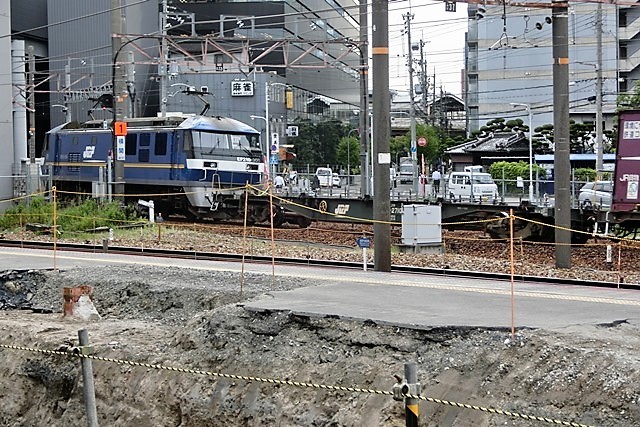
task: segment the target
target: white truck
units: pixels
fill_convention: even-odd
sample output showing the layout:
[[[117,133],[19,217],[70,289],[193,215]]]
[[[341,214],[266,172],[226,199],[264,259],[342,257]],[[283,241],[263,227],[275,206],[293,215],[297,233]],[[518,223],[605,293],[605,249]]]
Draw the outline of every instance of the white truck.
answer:
[[[499,199],[498,189],[496,184],[489,173],[483,173],[481,166],[467,166],[463,172],[450,172],[447,184],[447,193],[452,200],[486,201]]]
[[[399,159],[398,170],[398,178],[400,184],[412,184],[414,180],[414,171],[413,162],[411,157],[403,157]]]

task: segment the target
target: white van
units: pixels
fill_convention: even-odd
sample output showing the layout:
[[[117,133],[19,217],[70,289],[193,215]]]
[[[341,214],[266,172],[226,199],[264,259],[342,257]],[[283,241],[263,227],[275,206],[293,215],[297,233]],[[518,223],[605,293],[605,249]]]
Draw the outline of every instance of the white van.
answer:
[[[475,170],[460,172],[454,172],[450,173],[447,184],[447,193],[451,199],[477,201],[484,201],[493,200],[499,198],[498,189],[496,184],[489,173],[478,172]]]

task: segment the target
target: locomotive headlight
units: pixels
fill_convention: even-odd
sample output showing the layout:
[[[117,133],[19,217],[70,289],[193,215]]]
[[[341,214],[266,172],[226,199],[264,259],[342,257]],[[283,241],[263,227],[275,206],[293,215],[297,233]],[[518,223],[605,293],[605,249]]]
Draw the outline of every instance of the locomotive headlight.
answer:
[[[247,164],[246,166],[246,170],[249,171],[257,171],[258,169],[258,165],[256,164]]]

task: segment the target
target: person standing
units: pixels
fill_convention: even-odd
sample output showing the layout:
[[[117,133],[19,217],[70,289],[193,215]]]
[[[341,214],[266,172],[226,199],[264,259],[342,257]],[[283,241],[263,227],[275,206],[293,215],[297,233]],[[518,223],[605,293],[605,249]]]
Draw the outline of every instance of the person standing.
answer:
[[[439,190],[441,177],[439,170],[435,169],[432,174],[432,180],[434,192],[436,195],[439,194]]]

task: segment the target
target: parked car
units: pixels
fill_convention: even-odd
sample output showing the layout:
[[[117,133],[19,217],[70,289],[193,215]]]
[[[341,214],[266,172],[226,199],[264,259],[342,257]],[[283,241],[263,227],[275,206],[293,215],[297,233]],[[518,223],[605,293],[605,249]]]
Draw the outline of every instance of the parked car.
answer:
[[[340,177],[338,173],[333,173],[332,176],[332,186],[340,188],[341,186],[341,181]]]
[[[331,187],[333,184],[333,173],[331,168],[319,167],[316,171],[315,176],[317,180],[317,185],[320,187]]]
[[[587,208],[599,207],[600,208],[609,208],[612,200],[613,186],[613,181],[599,181],[597,182],[591,182],[587,183],[580,189],[579,198],[579,203],[580,207]]]

